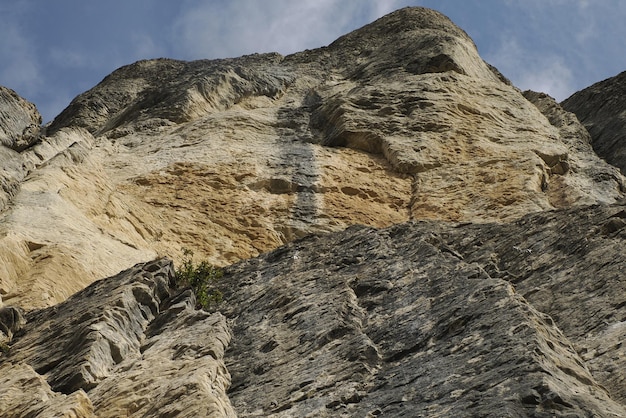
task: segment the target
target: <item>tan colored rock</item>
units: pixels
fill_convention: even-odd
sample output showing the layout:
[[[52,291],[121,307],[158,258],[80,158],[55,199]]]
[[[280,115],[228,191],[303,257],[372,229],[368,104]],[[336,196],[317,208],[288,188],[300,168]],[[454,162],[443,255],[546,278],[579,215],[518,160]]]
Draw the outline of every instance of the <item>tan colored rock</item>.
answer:
[[[8,418],[16,418],[28,416],[42,418],[72,417],[79,418],[90,418],[95,417],[93,406],[84,391],[80,390],[68,395],[52,391],[45,378],[34,371],[31,366],[24,364],[17,364],[13,365],[1,364],[0,369],[0,412],[0,416]]]
[[[9,343],[9,349],[0,353],[0,415],[4,417],[38,416],[111,417],[175,416],[182,417],[235,417],[226,392],[230,384],[230,375],[223,363],[224,351],[232,336],[223,315],[196,310],[194,293],[175,288],[173,264],[168,259],[161,260],[140,264],[111,278],[98,281],[61,304],[46,309],[30,311],[26,315],[27,321]]]
[[[2,214],[2,257],[10,263],[0,285],[4,300],[29,307],[52,305],[94,280],[160,254],[179,258],[184,247],[220,266],[255,256],[306,234],[340,230],[354,223],[382,227],[412,219],[439,219],[480,222],[510,220],[530,212],[601,202],[612,202],[622,197],[623,178],[574,142],[587,140],[582,129],[561,132],[495,70],[481,60],[471,39],[442,15],[425,9],[403,9],[341,38],[328,47],[283,57],[277,54],[253,55],[236,59],[187,62],[168,60],[143,61],[118,69],[91,90],[81,95],[48,127],[48,136],[20,154],[21,162],[29,170],[11,209]],[[596,171],[582,169],[581,160]]]
[[[49,136],[20,155],[30,170],[12,209],[4,214],[5,252],[22,249],[2,258],[15,259],[2,283],[3,299],[26,306],[44,306],[60,301],[98,277],[107,276],[157,254],[179,258],[184,247],[220,266],[257,255],[306,234],[339,230],[354,223],[382,227],[411,219],[440,219],[481,222],[511,220],[529,212],[610,201],[623,197],[623,178],[576,143],[587,140],[583,130],[572,120],[567,132],[554,125],[516,89],[503,81],[500,74],[481,60],[470,38],[438,13],[421,9],[403,9],[341,38],[328,47],[284,57],[276,54],[254,55],[236,59],[188,62],[169,60],[143,61],[117,70],[90,91],[81,95],[48,127]]]
[[[545,95],[519,91],[479,57],[471,39],[445,17],[428,9],[408,8],[393,13],[322,48],[286,56],[267,54],[212,61],[149,60],[123,67],[80,96],[34,141],[29,135],[0,147],[2,191],[0,204],[0,294],[5,303],[26,307],[26,325],[11,315],[2,329],[3,354],[0,358],[0,406],[4,415],[75,416],[288,416],[461,415],[470,411],[481,417],[498,411],[519,415],[624,416],[621,359],[623,293],[619,281],[626,221],[623,206],[610,206],[624,197],[624,177],[592,153],[588,134],[574,117]],[[160,254],[179,259],[184,247],[215,264],[229,266],[223,288],[227,302],[212,313],[196,310],[193,294],[175,288],[173,265]],[[30,107],[25,104],[5,130],[13,133]]]

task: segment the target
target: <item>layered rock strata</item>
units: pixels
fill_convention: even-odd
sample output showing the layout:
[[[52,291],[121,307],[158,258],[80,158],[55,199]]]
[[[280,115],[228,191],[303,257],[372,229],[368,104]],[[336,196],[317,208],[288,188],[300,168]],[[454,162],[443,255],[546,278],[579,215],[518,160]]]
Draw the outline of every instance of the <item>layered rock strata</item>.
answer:
[[[626,137],[624,133],[626,126],[626,117],[624,113],[626,106],[626,73],[622,73],[611,78],[599,82],[580,91],[563,101],[562,106],[569,111],[575,113],[578,118],[584,125],[589,132],[593,140],[593,149],[606,161],[620,169],[622,173],[626,173]]]
[[[542,105],[552,113],[547,116],[479,57],[472,40],[445,17],[428,9],[404,8],[341,38],[326,47],[287,56],[264,54],[222,60],[185,62],[166,59],[143,61],[118,69],[91,90],[77,97],[29,147],[6,158],[22,171],[7,197],[12,206],[1,214],[0,254],[5,272],[0,278],[0,294],[6,302],[34,308],[58,303],[97,278],[109,276],[140,261],[166,255],[179,260],[184,247],[220,266],[263,253],[306,234],[341,230],[354,223],[384,228],[413,218],[481,222],[514,220],[526,213],[582,205],[615,202],[623,197],[624,179],[618,171],[598,158],[587,144],[590,138],[573,117],[554,103]]]
[[[163,259],[152,262],[140,264],[111,278],[97,282],[58,305],[42,310],[29,312],[11,340],[11,347],[0,360],[0,415],[4,417],[39,416],[111,417],[130,416],[153,416],[222,417],[235,415],[226,393],[231,378],[223,363],[223,353],[231,337],[224,315],[196,310],[194,293],[174,291],[172,261]]]
[[[623,380],[624,292],[621,273],[626,266],[622,254],[626,238],[626,205],[573,209],[529,215],[513,223],[464,224],[430,221],[406,223],[380,230],[357,225],[339,233],[305,237],[265,255],[229,266],[219,285],[226,300],[212,313],[194,310],[193,294],[172,289],[172,264],[162,258],[95,283],[58,306],[28,313],[10,341],[10,350],[0,358],[2,416],[20,416],[17,412],[73,410],[76,416],[132,416],[401,416],[529,416],[616,417],[625,415],[626,387]],[[46,405],[30,401],[46,392]],[[27,391],[17,391],[27,381]]]
[[[42,128],[35,108],[8,89],[0,89],[0,306],[0,382],[0,415],[5,416],[437,416],[625,416],[624,353],[623,249],[626,230],[625,181],[621,173],[594,153],[598,135],[579,124],[568,101],[561,106],[546,94],[520,91],[480,58],[471,39],[445,17],[428,9],[408,8],[393,13],[324,47],[287,56],[267,54],[222,60],[185,62],[166,59],[143,61],[119,69],[73,101],[50,125]],[[209,262],[227,267],[220,286],[226,301],[209,312],[197,310],[192,292],[175,288],[173,263],[162,255],[179,259],[185,247]],[[613,114],[600,112],[594,126],[618,126],[601,119]]]

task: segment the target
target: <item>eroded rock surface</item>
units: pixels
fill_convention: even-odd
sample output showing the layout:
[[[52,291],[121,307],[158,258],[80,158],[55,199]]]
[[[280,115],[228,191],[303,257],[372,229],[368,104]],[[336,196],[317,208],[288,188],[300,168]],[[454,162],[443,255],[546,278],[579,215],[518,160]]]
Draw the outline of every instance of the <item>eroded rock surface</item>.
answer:
[[[78,416],[248,416],[528,416],[617,417],[626,414],[623,376],[625,299],[621,273],[626,266],[622,255],[626,237],[626,206],[615,205],[573,209],[529,215],[513,223],[460,224],[437,221],[410,222],[379,230],[357,225],[339,233],[305,237],[265,255],[229,266],[219,285],[226,300],[212,313],[195,310],[192,293],[172,289],[172,263],[164,259],[144,264],[92,285],[60,305],[26,314],[27,323],[13,336],[8,353],[0,357],[0,383],[11,395],[5,414],[49,410],[28,400],[44,392],[50,408],[73,408]],[[26,382],[29,389],[19,393],[15,387]]]
[[[0,253],[6,273],[0,277],[0,293],[5,302],[28,307],[45,307],[61,301],[99,277],[109,276],[140,261],[166,255],[178,261],[185,247],[215,264],[224,265],[258,255],[310,233],[338,231],[357,223],[381,228],[412,219],[438,219],[479,222],[510,221],[531,212],[599,203],[612,203],[624,196],[624,178],[585,146],[589,136],[570,114],[551,104],[547,116],[479,57],[471,38],[437,11],[406,7],[320,48],[291,55],[259,54],[239,58],[185,62],[167,59],[143,61],[118,69],[93,88],[77,97],[52,123],[38,142],[20,152],[6,149],[19,174],[9,187],[12,206],[2,214]]]
[[[32,173],[5,224],[12,224],[4,245],[14,256],[4,285],[4,299],[27,306],[45,306],[61,300],[91,281],[156,254],[178,256],[185,246],[221,265],[262,253],[307,233],[338,230],[355,223],[381,227],[416,218],[486,221],[517,218],[524,213],[557,207],[613,201],[622,195],[622,178],[600,161],[592,161],[598,175],[589,176],[579,162],[594,159],[587,149],[578,149],[530,103],[481,60],[467,35],[438,13],[422,9],[403,9],[340,39],[328,47],[284,57],[276,54],[255,55],[236,59],[187,62],[168,60],[142,61],[114,72],[93,89],[76,98],[48,129],[51,139],[71,132],[80,151]],[[45,219],[31,193],[46,196],[46,206],[79,240],[75,243],[32,221]],[[56,269],[58,262],[72,265],[69,281],[58,274],[59,287],[38,283],[36,277]],[[91,248],[81,245],[86,241],[99,244]]]
[[[624,348],[623,248],[626,228],[625,181],[621,173],[593,153],[597,141],[572,114],[544,93],[521,92],[479,57],[471,39],[445,17],[428,9],[408,8],[393,13],[322,48],[286,56],[266,54],[211,61],[149,60],[123,67],[74,100],[50,125],[40,130],[37,109],[7,89],[0,89],[0,304],[0,372],[0,415],[5,416],[471,416],[625,416]],[[164,255],[179,259],[185,247],[209,262],[227,267],[221,287],[226,300],[215,312],[196,311],[193,293],[174,288],[172,264]],[[618,126],[609,112],[599,112],[593,126]]]
[[[0,413],[3,417],[40,416],[113,417],[168,416],[209,417],[235,416],[226,393],[231,378],[223,363],[223,354],[231,336],[223,315],[195,310],[195,298],[190,291],[181,293],[174,288],[172,263],[167,258],[138,265],[113,277],[98,281],[61,304],[46,309],[28,312],[26,322],[10,341],[10,349],[0,357]]]
[[[626,119],[624,112],[626,108],[626,72],[594,84],[574,94],[562,102],[562,106],[569,111],[575,113],[580,120],[588,130],[593,140],[593,148],[603,159],[621,169],[622,173],[626,173],[626,137],[625,133]]]
[[[380,231],[358,226],[328,237],[309,237],[258,258],[229,267],[223,284],[229,289],[222,312],[233,319],[233,340],[225,358],[232,376],[231,401],[240,416],[624,416],[624,386],[620,371],[624,348],[617,341],[623,338],[624,292],[621,277],[626,229],[612,226],[625,215],[624,205],[554,212],[524,217],[516,223],[469,225],[429,222],[408,223]]]

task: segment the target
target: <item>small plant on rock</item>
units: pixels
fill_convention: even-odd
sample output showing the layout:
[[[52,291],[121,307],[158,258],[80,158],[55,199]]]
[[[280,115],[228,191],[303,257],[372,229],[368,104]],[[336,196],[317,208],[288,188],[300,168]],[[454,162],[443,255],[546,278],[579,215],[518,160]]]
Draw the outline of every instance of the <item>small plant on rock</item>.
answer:
[[[193,291],[196,297],[197,304],[204,309],[208,308],[213,304],[219,304],[222,300],[223,293],[217,287],[217,281],[222,277],[223,273],[221,269],[210,264],[208,261],[204,260],[197,264],[193,262],[193,253],[190,249],[183,248],[183,258],[182,265],[176,269],[176,281],[179,286],[189,286]]]

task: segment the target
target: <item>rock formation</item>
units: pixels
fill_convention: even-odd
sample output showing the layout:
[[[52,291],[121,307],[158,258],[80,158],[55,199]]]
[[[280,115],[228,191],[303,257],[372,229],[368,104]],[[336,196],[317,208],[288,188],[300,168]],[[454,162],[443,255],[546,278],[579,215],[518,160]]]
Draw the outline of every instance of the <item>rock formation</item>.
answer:
[[[563,107],[569,111],[575,113],[578,118],[588,130],[593,140],[593,149],[606,161],[620,168],[621,172],[626,174],[626,138],[625,134],[626,120],[624,113],[626,106],[626,73],[622,73],[616,76],[597,83],[571,96],[562,103]]]
[[[0,416],[503,416],[626,416],[621,339],[625,305],[620,280],[626,221],[626,181],[618,169],[595,155],[596,141],[574,115],[543,93],[520,91],[479,57],[471,38],[441,14],[424,8],[403,8],[324,47],[287,56],[266,54],[211,61],[148,60],[122,67],[78,97],[49,125],[41,128],[37,110],[8,89],[0,89],[0,297]],[[210,312],[196,309],[194,294],[174,284],[174,262],[179,262],[184,248],[226,269],[219,286],[226,300]]]
[[[626,414],[623,379],[625,295],[620,275],[626,265],[622,256],[626,229],[626,206],[611,205],[527,215],[512,223],[463,224],[429,220],[407,223],[380,230],[358,225],[336,234],[308,236],[266,254],[228,267],[220,285],[226,300],[215,313],[195,310],[192,292],[174,289],[172,263],[166,259],[138,265],[115,276],[95,283],[57,306],[29,312],[15,327],[12,345],[0,364],[0,413],[5,416],[54,411],[71,411],[77,416],[206,416],[584,416],[617,417]]]

